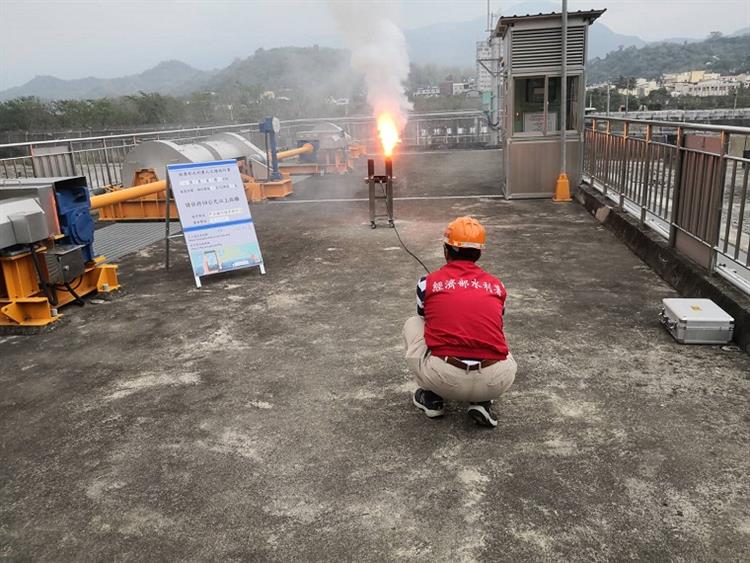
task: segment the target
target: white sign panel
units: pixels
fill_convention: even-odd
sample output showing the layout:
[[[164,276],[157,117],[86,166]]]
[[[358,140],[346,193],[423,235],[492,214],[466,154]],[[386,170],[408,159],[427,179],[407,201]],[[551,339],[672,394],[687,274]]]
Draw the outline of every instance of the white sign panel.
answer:
[[[197,287],[201,286],[199,277],[258,265],[265,274],[261,252],[237,163],[232,160],[198,163],[174,164],[167,167],[170,182],[188,249]]]
[[[543,133],[544,131],[543,124],[544,126],[544,112],[530,112],[528,113],[524,113],[524,132],[532,132]],[[547,130],[548,132],[557,130],[557,112],[551,112],[547,114]]]

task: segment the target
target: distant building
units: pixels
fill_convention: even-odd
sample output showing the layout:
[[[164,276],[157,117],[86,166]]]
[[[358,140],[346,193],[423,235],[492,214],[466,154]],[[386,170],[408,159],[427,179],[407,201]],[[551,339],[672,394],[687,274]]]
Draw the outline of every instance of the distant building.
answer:
[[[492,90],[492,74],[488,69],[495,69],[497,64],[497,60],[499,56],[499,41],[494,41],[492,45],[487,40],[476,42],[476,86],[479,91],[488,91]]]
[[[472,90],[473,83],[469,81],[462,82],[448,81],[440,83],[439,90],[441,96],[450,96],[463,95]]]
[[[427,87],[418,88],[414,93],[414,97],[439,97],[441,92],[440,91],[440,87],[436,86],[429,86]]]
[[[586,87],[586,91],[599,90],[614,89],[614,85],[610,83],[604,82],[595,84],[587,85]]]
[[[644,97],[648,96],[651,92],[660,88],[658,81],[654,80],[647,80],[643,78],[637,78],[635,90],[638,97]]]
[[[674,90],[681,95],[687,95],[703,97],[710,96],[725,96],[730,94],[739,84],[733,81],[716,79],[710,80],[702,80],[695,84],[679,84]]]
[[[730,95],[738,86],[750,84],[750,78],[747,74],[741,75],[723,75],[719,73],[702,71],[687,71],[682,73],[665,74],[663,78],[664,87],[668,89],[673,96],[687,95],[703,97],[708,96],[723,96]]]
[[[616,90],[620,94],[641,97],[647,97],[652,91],[662,88],[666,89],[673,98],[683,95],[700,96],[722,96],[731,95],[735,89],[742,85],[750,86],[750,74],[731,75],[727,76],[714,72],[709,72],[702,70],[693,70],[680,73],[665,73],[660,80],[648,80],[644,78],[637,78],[633,88],[616,88],[612,83],[604,83],[586,86],[586,91],[611,88]]]
[[[664,75],[663,78],[665,85],[681,83],[686,83],[695,84],[703,80],[717,79],[720,77],[719,73],[715,73],[702,70],[692,70],[679,73],[669,73]]]
[[[469,82],[453,82],[453,95],[460,95],[464,94],[471,89],[472,84]]]

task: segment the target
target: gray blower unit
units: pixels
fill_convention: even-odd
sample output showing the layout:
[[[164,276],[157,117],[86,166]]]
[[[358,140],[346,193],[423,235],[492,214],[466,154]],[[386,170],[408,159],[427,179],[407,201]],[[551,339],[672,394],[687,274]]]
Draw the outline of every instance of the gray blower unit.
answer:
[[[166,179],[165,173],[167,165],[181,163],[204,162],[219,160],[238,159],[245,159],[249,167],[256,165],[266,168],[266,157],[263,151],[241,135],[234,133],[225,132],[215,134],[198,143],[182,144],[160,140],[143,142],[128,152],[123,163],[121,176],[123,187],[130,187],[134,185],[137,172],[152,169],[160,180]]]

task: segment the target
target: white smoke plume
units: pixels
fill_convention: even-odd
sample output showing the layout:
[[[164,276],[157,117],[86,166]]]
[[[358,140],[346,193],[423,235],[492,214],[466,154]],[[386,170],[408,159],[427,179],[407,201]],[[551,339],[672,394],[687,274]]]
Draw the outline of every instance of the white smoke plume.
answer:
[[[408,111],[412,109],[412,105],[407,98],[404,85],[409,75],[409,61],[406,42],[403,32],[386,13],[387,3],[339,1],[330,2],[340,32],[351,52],[351,63],[353,68],[364,75],[367,89],[367,99],[376,117],[384,112],[390,113],[401,132],[407,122]]]

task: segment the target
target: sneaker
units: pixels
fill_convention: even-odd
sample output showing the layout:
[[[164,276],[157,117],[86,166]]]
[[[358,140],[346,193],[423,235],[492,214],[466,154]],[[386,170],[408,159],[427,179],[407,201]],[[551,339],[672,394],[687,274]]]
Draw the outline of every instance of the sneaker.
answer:
[[[479,425],[493,428],[497,426],[498,422],[492,410],[492,401],[486,401],[479,403],[471,403],[467,410],[467,412],[472,419]]]
[[[441,416],[444,414],[444,405],[442,397],[431,391],[426,389],[418,388],[414,393],[413,398],[413,402],[415,406],[423,411],[427,417],[433,418]]]

